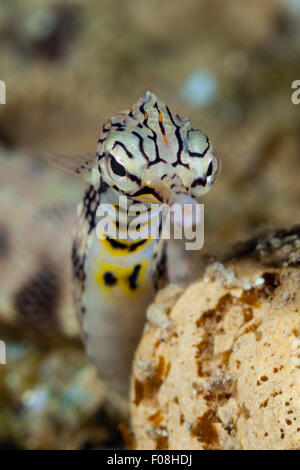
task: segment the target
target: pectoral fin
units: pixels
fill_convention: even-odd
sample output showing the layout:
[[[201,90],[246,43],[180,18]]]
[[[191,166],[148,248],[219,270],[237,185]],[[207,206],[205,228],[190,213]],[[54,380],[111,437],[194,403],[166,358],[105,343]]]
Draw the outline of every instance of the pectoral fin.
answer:
[[[97,183],[97,178],[99,181],[99,175],[97,167],[96,156],[96,152],[89,152],[85,154],[72,155],[68,155],[53,153],[49,153],[45,156],[49,163],[66,171],[80,176],[86,181],[91,184]]]

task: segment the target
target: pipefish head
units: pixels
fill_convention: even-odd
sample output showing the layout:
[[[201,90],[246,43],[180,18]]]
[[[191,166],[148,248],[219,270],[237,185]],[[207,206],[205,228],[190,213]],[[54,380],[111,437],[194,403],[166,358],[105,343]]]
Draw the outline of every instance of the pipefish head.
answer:
[[[165,203],[171,206],[175,203],[184,204],[199,202],[201,197],[208,192],[216,180],[220,166],[218,157],[208,138],[202,131],[193,129],[189,120],[172,113],[168,106],[158,99],[155,94],[148,92],[139,101],[128,110],[116,114],[103,126],[97,151],[98,165],[101,176],[105,182],[119,193],[125,195],[133,200],[145,203]]]

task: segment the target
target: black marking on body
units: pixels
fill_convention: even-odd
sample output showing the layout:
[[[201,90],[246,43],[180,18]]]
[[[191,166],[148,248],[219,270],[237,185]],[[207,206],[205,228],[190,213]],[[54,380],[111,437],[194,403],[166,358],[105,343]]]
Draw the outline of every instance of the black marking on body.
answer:
[[[147,239],[140,240],[136,242],[132,242],[132,243],[128,245],[128,244],[121,242],[118,240],[107,236],[106,239],[110,244],[112,248],[117,249],[127,250],[129,253],[133,252],[139,247],[147,242]]]
[[[209,164],[207,171],[206,176],[207,177],[212,175],[213,168],[213,164],[212,160]]]
[[[139,109],[140,111],[143,115],[144,116],[143,125],[149,128],[148,124],[147,123],[148,119],[147,114],[144,109],[144,104],[146,103],[143,103],[140,107]]]
[[[206,186],[206,178],[204,178],[200,177],[196,179],[192,182],[191,187],[192,188],[196,187],[196,186],[200,185],[204,187]]]
[[[131,153],[123,143],[119,141],[115,141],[114,145],[113,146],[113,150],[117,145],[123,148],[127,155],[130,159],[134,158],[133,154]]]
[[[112,127],[116,127],[119,129],[117,130],[123,131],[124,129],[124,125],[118,122],[114,123],[111,123]]]
[[[183,194],[181,195],[186,195],[188,191],[176,191],[175,193],[176,195]]]
[[[183,163],[181,160],[181,156],[183,149],[183,143],[180,132],[180,126],[175,123],[174,119],[170,110],[167,105],[166,108],[166,109],[170,119],[175,128],[175,135],[177,139],[178,143],[177,157],[177,161],[173,163],[172,164],[173,167],[176,167],[177,165],[181,165],[188,169],[190,168],[188,164]]]
[[[105,157],[105,153],[104,151],[101,155],[98,151],[96,151],[96,155],[98,159],[99,160],[100,160]],[[99,166],[99,171],[101,172],[100,168]]]
[[[164,139],[166,138],[166,135],[164,126],[162,121],[158,118],[158,121],[161,132]],[[154,106],[159,114],[160,117],[161,115],[161,113],[158,107],[157,101]]]
[[[148,136],[148,138],[152,140],[154,143],[155,149],[155,153],[156,157],[155,160],[154,160],[149,163],[149,167],[160,162],[167,163],[166,160],[165,160],[160,157],[159,150],[157,143],[157,136],[154,130],[153,130],[149,128],[152,132],[152,136]]]
[[[140,187],[142,184],[142,183],[141,179],[137,176],[127,171],[127,175],[130,180],[137,183]]]
[[[193,152],[189,150],[188,153],[190,157],[194,157],[203,158],[206,154],[210,146],[210,144],[208,136],[206,136],[207,147],[205,148],[203,152]],[[189,130],[188,133],[192,131],[193,130]]]
[[[143,125],[149,129],[152,133],[152,136],[148,136],[148,138],[152,140],[154,143],[155,149],[155,153],[156,157],[154,161],[150,162],[149,161],[148,167],[152,166],[152,165],[160,162],[167,163],[165,160],[160,157],[159,151],[157,143],[157,136],[155,132],[152,128],[149,127],[148,122],[148,118],[147,114],[144,109],[144,104],[142,104],[139,109],[140,111],[144,116]]]
[[[83,200],[84,216],[87,221],[89,225],[88,234],[95,228],[96,214],[98,206],[100,202],[100,195],[106,192],[109,187],[109,185],[102,180],[98,189],[91,185],[87,188]]]
[[[78,280],[83,287],[84,289],[84,283],[86,278],[85,269],[84,270],[86,255],[84,255],[81,257],[79,256],[76,244],[76,242],[74,242],[72,248],[72,259],[73,277]]]
[[[154,286],[156,290],[163,287],[166,283],[167,279],[167,245],[164,241],[163,245],[159,260],[157,261],[156,268],[154,274]],[[154,257],[156,260],[158,255],[155,251],[153,258]]]
[[[130,246],[129,252],[133,252],[138,248],[143,245],[147,242],[147,239],[142,239],[144,240],[141,240],[135,243]]]
[[[95,188],[92,185],[86,190],[83,201],[84,209],[84,213],[85,217],[89,224],[89,228],[88,233],[92,231],[95,226],[96,211],[98,206],[98,194]]]
[[[131,197],[136,197],[142,195],[152,195],[158,200],[161,202],[163,202],[163,201],[160,195],[151,187],[146,186],[144,187],[133,194],[132,193]]]
[[[134,290],[138,287],[137,283],[138,277],[139,272],[141,268],[141,265],[139,264],[135,266],[132,273],[128,278],[129,284],[130,289]]]
[[[183,142],[180,133],[180,128],[181,127],[177,126],[175,132],[176,137],[178,141],[177,161],[172,164],[173,167],[175,167],[178,165],[181,165],[188,169],[190,168],[188,164],[183,163],[181,160],[181,156],[183,148]]]
[[[113,186],[112,184],[112,188],[117,191],[123,193],[123,192],[118,186],[114,184]]]
[[[164,125],[163,125],[162,121],[159,121],[159,125],[163,136],[164,138],[166,136],[165,131]]]
[[[90,234],[95,227],[96,223],[96,212],[98,208],[100,201],[101,195],[105,193],[110,186],[102,180],[101,181],[98,189],[95,189],[91,184],[87,189],[84,195],[82,206],[82,214],[88,225],[87,233]],[[86,275],[85,270],[86,253],[80,254],[79,244],[81,240],[75,239],[72,246],[72,274],[74,280],[78,281],[79,287],[76,288],[79,289],[83,292],[85,288]]]
[[[149,163],[149,159],[146,153],[145,153],[143,145],[144,145],[144,139],[138,132],[134,131],[132,131],[132,134],[136,136],[139,140],[139,149],[141,153],[148,163]]]
[[[107,272],[105,272],[103,276],[104,282],[106,286],[110,286],[111,287],[117,284],[117,279],[113,273],[109,271]]]

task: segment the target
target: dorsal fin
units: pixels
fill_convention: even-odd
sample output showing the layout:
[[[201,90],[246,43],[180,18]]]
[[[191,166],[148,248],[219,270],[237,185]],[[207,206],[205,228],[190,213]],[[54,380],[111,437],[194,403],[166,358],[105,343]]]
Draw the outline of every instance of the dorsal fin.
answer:
[[[54,153],[49,153],[45,156],[49,163],[66,171],[80,176],[86,181],[91,184],[95,185],[99,180],[99,175],[97,167],[96,156],[96,151],[92,152],[89,152],[85,154],[69,155]]]

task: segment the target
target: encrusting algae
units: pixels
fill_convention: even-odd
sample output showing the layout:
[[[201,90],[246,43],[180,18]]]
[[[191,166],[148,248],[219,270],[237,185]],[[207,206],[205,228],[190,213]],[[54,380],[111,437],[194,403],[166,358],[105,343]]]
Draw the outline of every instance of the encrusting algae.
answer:
[[[157,447],[157,435],[163,431],[167,437],[164,441],[164,449],[298,449],[300,445],[300,401],[299,397],[300,369],[299,311],[300,307],[300,227],[294,227],[290,230],[272,231],[235,247],[222,261],[208,265],[203,278],[189,286],[175,302],[167,316],[172,323],[173,335],[165,335],[163,321],[161,326],[148,320],[143,336],[135,356],[131,394],[132,429],[138,449],[152,449]],[[142,393],[136,385],[144,382],[150,364],[168,364],[168,372],[160,375],[159,387],[152,389],[152,394]],[[158,309],[162,300],[153,304]],[[159,294],[160,300],[163,296],[162,290]]]

